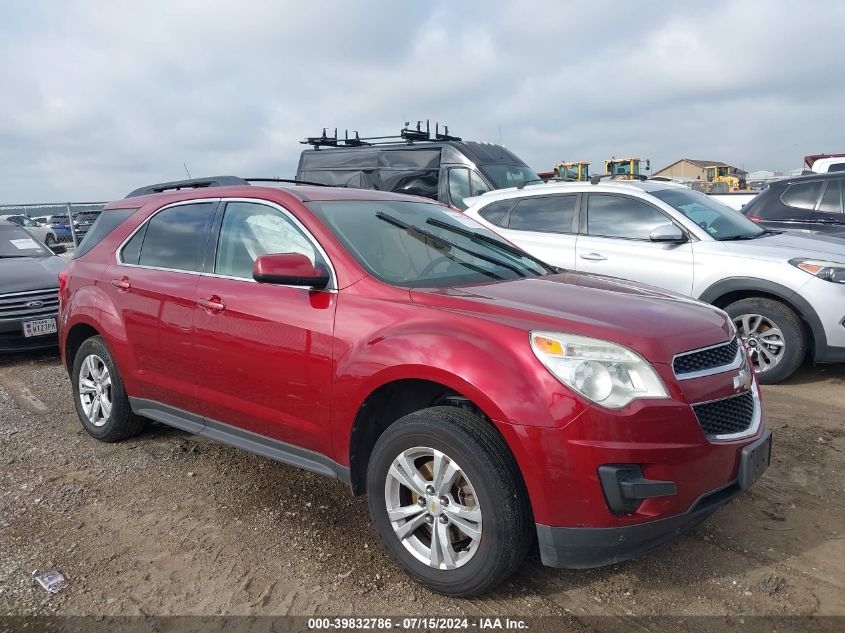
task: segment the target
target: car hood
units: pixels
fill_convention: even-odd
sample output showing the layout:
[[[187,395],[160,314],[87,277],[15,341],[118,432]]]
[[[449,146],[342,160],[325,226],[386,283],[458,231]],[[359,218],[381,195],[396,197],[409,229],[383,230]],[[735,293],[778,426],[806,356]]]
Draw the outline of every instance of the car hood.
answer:
[[[721,242],[715,242],[721,246],[729,245],[730,250],[737,255],[748,255],[754,257],[775,259],[785,261],[798,257],[808,257],[845,262],[845,239],[825,236],[811,236],[787,231],[776,235],[767,235],[756,239]]]
[[[37,258],[33,257],[19,258],[0,258],[0,294],[58,288],[58,274],[67,267],[67,261],[57,256],[48,256]]]
[[[734,330],[726,314],[715,307],[649,286],[608,277],[575,273],[563,273],[558,275],[523,279],[449,289],[411,291],[412,300],[423,305],[452,310],[529,330],[542,330],[575,334],[608,340],[631,348],[651,362],[670,363],[675,354],[728,341]]]

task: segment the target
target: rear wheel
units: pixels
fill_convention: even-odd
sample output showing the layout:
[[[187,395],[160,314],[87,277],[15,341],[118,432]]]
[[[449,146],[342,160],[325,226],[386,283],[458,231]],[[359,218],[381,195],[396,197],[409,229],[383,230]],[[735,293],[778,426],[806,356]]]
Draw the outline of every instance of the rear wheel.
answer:
[[[132,413],[128,398],[121,378],[110,352],[102,338],[96,335],[84,341],[76,353],[71,375],[74,400],[78,416],[84,428],[92,437],[105,442],[116,442],[136,435],[143,429],[144,419]]]
[[[728,305],[725,309],[736,326],[739,335],[747,347],[754,368],[761,383],[773,384],[783,381],[796,371],[806,356],[807,344],[806,334],[801,320],[795,312],[783,303],[766,298],[756,297],[741,300]]]
[[[531,513],[526,491],[516,464],[505,442],[492,425],[465,411],[451,407],[435,407],[407,415],[388,428],[377,441],[368,466],[367,481],[370,511],[382,541],[394,559],[411,576],[434,591],[455,596],[477,595],[494,587],[511,575],[522,561],[531,542]]]
[[[56,243],[56,240],[53,234],[49,233],[46,236],[45,240],[45,244],[49,247]]]

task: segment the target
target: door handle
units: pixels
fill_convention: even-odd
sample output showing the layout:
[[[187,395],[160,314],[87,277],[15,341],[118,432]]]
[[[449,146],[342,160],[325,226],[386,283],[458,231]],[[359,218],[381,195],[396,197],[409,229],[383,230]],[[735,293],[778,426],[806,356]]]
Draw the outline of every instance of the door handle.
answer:
[[[598,253],[592,252],[594,253],[582,254],[581,253],[580,258],[591,261],[604,261],[608,258]]]
[[[222,312],[225,308],[225,304],[221,298],[215,295],[206,299],[198,299],[197,304],[208,311],[214,313]]]
[[[111,281],[112,285],[120,291],[126,292],[130,289],[131,285],[127,277],[124,276],[119,279],[114,279]]]

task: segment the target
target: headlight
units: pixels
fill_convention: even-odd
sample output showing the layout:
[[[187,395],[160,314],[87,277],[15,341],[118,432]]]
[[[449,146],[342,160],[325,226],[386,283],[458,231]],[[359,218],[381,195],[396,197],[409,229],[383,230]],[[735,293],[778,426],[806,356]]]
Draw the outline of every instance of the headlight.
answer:
[[[789,263],[808,273],[813,275],[821,279],[835,283],[845,283],[845,263],[841,263],[823,260],[797,258],[790,260]]]
[[[530,339],[533,352],[551,373],[563,383],[590,400],[607,408],[621,408],[638,398],[668,398],[668,393],[661,380],[649,363],[630,349],[603,340],[565,334],[545,332],[531,332]]]

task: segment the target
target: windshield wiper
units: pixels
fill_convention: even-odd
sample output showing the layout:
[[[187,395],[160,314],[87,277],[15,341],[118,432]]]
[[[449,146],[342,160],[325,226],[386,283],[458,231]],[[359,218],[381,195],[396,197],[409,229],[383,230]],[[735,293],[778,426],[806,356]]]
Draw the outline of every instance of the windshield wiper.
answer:
[[[510,264],[474,251],[435,234],[414,226],[390,215],[381,212],[377,212],[376,217],[406,231],[410,235],[415,236],[420,236],[446,247],[457,249],[479,259],[510,270],[522,277],[527,276],[516,267]],[[496,274],[491,271],[485,271],[467,262],[459,262],[462,264],[479,272],[498,279],[505,279],[501,276]]]
[[[469,238],[475,241],[491,245],[511,254],[528,259],[544,268],[553,272],[560,272],[561,270],[551,266],[517,247],[489,236],[449,224],[433,218],[428,218],[426,223],[455,233]]]
[[[774,235],[781,234],[781,231],[774,231],[767,229],[765,229],[759,233],[751,235],[747,235],[743,234],[739,235],[720,238],[716,241],[730,241],[749,240],[753,240],[761,237],[767,235]]]

